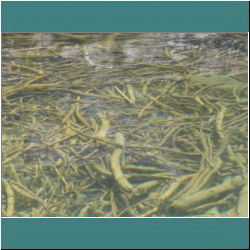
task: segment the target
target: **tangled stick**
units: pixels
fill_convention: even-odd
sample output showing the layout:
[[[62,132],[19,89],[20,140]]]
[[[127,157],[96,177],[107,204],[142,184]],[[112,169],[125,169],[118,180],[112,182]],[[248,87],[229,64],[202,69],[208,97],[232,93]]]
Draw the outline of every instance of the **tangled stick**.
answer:
[[[119,133],[116,133],[115,138],[116,136],[116,143],[120,144],[119,145],[114,151],[111,157],[111,167],[114,179],[115,179],[119,186],[123,189],[128,192],[132,192],[132,191],[134,188],[133,187],[128,181],[122,172],[121,168],[120,163],[124,149],[125,141],[123,134]]]
[[[244,185],[243,180],[241,176],[237,176],[230,180],[225,180],[222,184],[212,188],[189,195],[184,196],[182,197],[178,200],[174,201],[171,205],[172,208],[180,210],[185,210],[193,208],[198,206],[199,205],[204,204],[208,202],[213,199],[213,200],[217,200],[220,199],[229,193],[235,190],[239,189]]]
[[[10,217],[14,215],[15,205],[15,197],[14,192],[11,186],[7,181],[3,179],[2,181],[5,188],[5,189],[7,196],[7,211],[5,212],[6,216],[6,217]]]

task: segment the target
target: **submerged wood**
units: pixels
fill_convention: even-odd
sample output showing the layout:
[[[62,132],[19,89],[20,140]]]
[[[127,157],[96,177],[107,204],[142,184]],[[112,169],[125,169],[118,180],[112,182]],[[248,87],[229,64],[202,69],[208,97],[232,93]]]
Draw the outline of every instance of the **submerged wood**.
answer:
[[[116,136],[116,143],[120,145],[116,147],[111,157],[111,167],[114,177],[114,178],[120,186],[123,189],[128,192],[132,192],[133,188],[134,189],[132,185],[129,183],[127,179],[124,175],[122,171],[120,163],[122,158],[123,150],[124,150],[123,148],[125,145],[125,140],[123,134],[119,133],[117,133]]]
[[[232,179],[233,180],[228,180],[224,181],[224,183],[215,187],[189,195],[182,197],[178,200],[174,201],[171,205],[172,208],[180,210],[186,210],[201,204],[209,202],[211,199],[214,200],[220,199],[222,197],[226,194],[235,190],[240,189],[243,185],[243,181],[242,177],[238,176],[237,176]]]
[[[129,217],[160,216],[213,216],[208,210],[218,210],[215,216],[230,216],[230,211],[237,211],[236,217],[247,215],[248,151],[248,93],[247,36],[242,33],[228,34],[214,33],[188,33],[130,33],[31,33],[27,34],[5,33],[2,37],[2,169],[3,184],[2,211],[3,216],[47,216]],[[214,39],[222,42],[220,47],[215,46]],[[242,178],[242,185],[234,184]],[[225,209],[216,209],[217,205]]]

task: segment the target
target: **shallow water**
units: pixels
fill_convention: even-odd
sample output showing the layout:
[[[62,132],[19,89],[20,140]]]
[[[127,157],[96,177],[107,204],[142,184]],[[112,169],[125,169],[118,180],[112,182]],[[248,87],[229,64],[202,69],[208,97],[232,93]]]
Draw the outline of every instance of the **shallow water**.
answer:
[[[248,104],[247,85],[248,62],[247,49],[247,33],[74,33],[34,33],[26,34],[4,33],[2,37],[2,115],[3,137],[2,141],[3,163],[2,177],[10,182],[13,188],[19,183],[45,201],[48,206],[46,212],[42,205],[16,190],[16,206],[12,216],[101,216],[141,216],[149,211],[157,203],[146,190],[143,199],[131,197],[119,188],[119,181],[113,179],[110,167],[110,159],[117,146],[114,142],[116,133],[122,133],[125,138],[125,146],[120,164],[165,170],[164,174],[154,175],[144,169],[138,174],[135,169],[124,170],[126,178],[130,179],[135,189],[140,184],[146,184],[152,180],[156,180],[160,183],[149,183],[152,187],[152,194],[159,195],[181,177],[197,174],[204,169],[210,173],[219,161],[216,156],[224,162],[213,178],[196,192],[219,186],[228,177],[242,176],[245,182],[247,177],[247,108]],[[210,209],[217,209],[213,216],[224,216],[233,211],[237,216],[237,208],[240,190],[236,188],[225,203],[217,203]],[[105,141],[98,141],[96,137],[101,129],[104,117],[111,124],[105,134]],[[148,196],[146,205],[137,207],[128,214],[127,209]],[[173,208],[162,213],[157,213],[152,216],[173,216]],[[7,202],[6,192],[2,192],[3,210],[6,210]],[[176,214],[201,215],[197,212],[177,211]],[[87,215],[79,211],[89,206]],[[113,202],[111,208],[107,205],[108,199]],[[77,213],[74,209],[74,201],[78,204]],[[210,213],[208,208],[200,214]],[[134,95],[132,99],[128,85]],[[184,181],[183,186],[187,185],[189,181]],[[82,197],[79,205],[78,195]]]

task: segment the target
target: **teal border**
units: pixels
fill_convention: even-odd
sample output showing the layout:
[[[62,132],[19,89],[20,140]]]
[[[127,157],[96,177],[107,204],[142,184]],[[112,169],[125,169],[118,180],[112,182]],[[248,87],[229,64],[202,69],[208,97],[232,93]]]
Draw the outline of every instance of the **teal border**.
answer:
[[[50,2],[10,2],[2,1],[2,32],[141,32],[248,32],[248,2]],[[122,219],[60,218],[2,218],[2,249],[27,248],[45,248],[49,249],[56,248],[155,248],[163,249],[172,248],[183,248],[187,249],[196,248],[208,249],[212,248],[225,249],[248,249],[249,242],[248,235],[248,219],[232,218],[208,219],[168,218],[137,219],[127,218]]]
[[[35,218],[31,219],[19,218],[2,218],[2,249],[13,249],[17,248],[28,249],[34,248],[55,249],[69,248],[80,249],[91,248],[100,249],[104,248],[119,249],[131,249],[135,248],[140,249],[193,249],[248,249],[248,219],[227,218],[216,219],[212,218],[200,219],[181,218],[183,219],[165,218],[138,219],[124,218],[115,219],[105,218],[100,219],[88,218],[84,219],[80,218],[69,219],[57,218]]]
[[[188,2],[158,2],[154,1],[146,2],[83,2],[79,1],[53,2],[54,1],[44,2],[39,1],[23,2],[25,1],[16,2],[2,1],[2,32],[248,32],[248,2],[237,1],[229,2],[213,2],[205,1],[196,2],[192,1]]]

